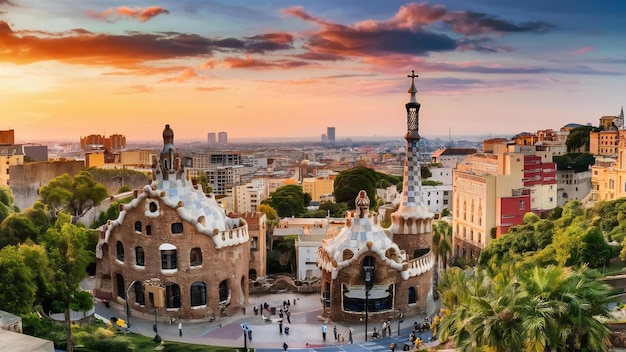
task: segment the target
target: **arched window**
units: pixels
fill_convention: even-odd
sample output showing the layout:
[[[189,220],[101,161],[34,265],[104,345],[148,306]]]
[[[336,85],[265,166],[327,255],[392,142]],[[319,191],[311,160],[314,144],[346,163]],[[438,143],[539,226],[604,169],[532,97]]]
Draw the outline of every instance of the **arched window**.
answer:
[[[141,282],[135,282],[133,286],[134,286],[135,300],[136,303],[143,306],[145,305],[145,296],[143,288],[143,283]]]
[[[149,211],[153,213],[157,211],[158,210],[158,206],[157,205],[155,202],[150,202],[148,206]]]
[[[160,245],[159,249],[161,254],[161,266],[163,270],[173,269],[177,269],[177,254],[176,247],[170,244],[166,243]]]
[[[366,256],[363,261],[363,266],[375,266],[375,258],[372,256]]]
[[[123,262],[124,260],[124,249],[123,245],[121,241],[117,241],[116,246],[116,259]]]
[[[408,304],[413,304],[417,302],[417,296],[416,289],[413,287],[409,287],[408,292]]]
[[[190,265],[193,266],[197,266],[202,265],[203,261],[201,249],[197,247],[196,248],[192,248],[190,254]]]
[[[141,266],[145,266],[145,255],[144,251],[142,247],[136,247],[135,250],[136,265]]]
[[[118,273],[117,275],[116,273],[117,292],[117,296],[125,299],[125,286],[124,279],[122,275]]]
[[[228,284],[227,280],[223,280],[219,285],[219,303],[222,304],[228,303],[230,298],[230,291],[228,288]]]
[[[134,226],[134,228],[137,233],[141,233],[142,231],[142,222],[140,221],[135,221]]]
[[[196,282],[191,285],[190,291],[191,305],[191,306],[195,306],[206,305],[206,285],[202,282]]]
[[[179,222],[177,222],[171,224],[171,230],[172,234],[179,234],[183,232],[183,224]]]
[[[166,291],[166,308],[180,308],[181,304],[180,297],[180,286],[176,284],[170,283],[165,285]]]

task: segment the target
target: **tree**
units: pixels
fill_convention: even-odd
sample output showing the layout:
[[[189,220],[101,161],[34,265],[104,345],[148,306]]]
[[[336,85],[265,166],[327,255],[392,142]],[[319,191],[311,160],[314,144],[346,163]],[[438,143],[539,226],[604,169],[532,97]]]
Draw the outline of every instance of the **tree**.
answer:
[[[0,223],[11,213],[15,211],[14,206],[13,200],[13,196],[11,190],[7,187],[0,185]]]
[[[289,217],[294,216],[299,217],[305,213],[306,211],[305,207],[310,203],[311,199],[310,195],[302,191],[302,187],[298,185],[288,185],[277,188],[274,192],[270,193],[269,197],[262,201],[262,204],[266,204],[269,205],[276,210],[279,217]]]
[[[82,170],[76,176],[72,177],[67,173],[56,177],[47,184],[39,189],[39,194],[43,203],[47,204],[55,217],[59,210],[66,209],[72,216],[72,221],[74,222],[81,217],[93,207],[98,205],[109,196],[106,187],[96,181],[88,171]]]
[[[573,152],[577,150],[575,149],[583,148],[583,151],[588,151],[589,149],[590,132],[593,130],[593,126],[580,126],[571,130],[567,137],[565,144],[568,152]]]
[[[569,344],[571,351],[608,351],[608,329],[597,317],[608,317],[609,286],[587,274],[584,267],[579,271],[558,266],[538,267],[520,270],[513,265],[505,265],[496,276],[488,275],[486,271],[477,269],[471,272],[464,272],[456,268],[447,271],[441,281],[440,289],[445,307],[451,312],[440,324],[440,339],[444,341],[452,337],[459,351],[564,351]]]
[[[91,260],[90,254],[85,248],[87,241],[87,230],[82,227],[74,225],[70,223],[70,216],[65,213],[60,213],[54,226],[48,229],[44,237],[44,243],[51,263],[51,267],[55,269],[53,288],[54,286],[56,300],[62,305],[65,311],[65,318],[67,326],[67,348],[68,352],[73,352],[71,333],[71,322],[69,314],[70,305],[74,300],[76,293],[80,291],[79,283],[84,278],[87,266]]]
[[[266,204],[262,204],[256,209],[260,212],[265,213],[266,217],[268,221],[274,221],[278,219],[278,215],[275,209],[270,206],[271,205]]]
[[[443,269],[446,269],[448,254],[452,253],[451,252],[452,228],[448,222],[442,220],[438,220],[433,227],[432,242],[434,247],[435,261],[435,266],[439,269],[439,260],[441,257],[441,262],[443,262]]]
[[[36,241],[39,234],[39,230],[35,226],[29,218],[22,213],[14,213],[9,214],[0,224],[0,246],[4,244],[10,244],[14,245],[22,243],[29,239],[33,241]]]
[[[37,289],[36,285],[33,281],[33,276],[29,267],[25,264],[23,259],[15,246],[9,246],[0,250],[0,309],[15,314],[25,314],[30,312],[33,306]]]
[[[358,166],[340,172],[335,179],[334,184],[334,196],[337,203],[346,203],[349,209],[355,209],[354,200],[357,196],[360,190],[365,190],[371,201],[370,206],[370,211],[376,211],[376,188],[379,183],[387,184],[379,180],[387,180],[391,185],[399,183],[400,179],[394,176],[378,172],[371,168],[363,166]]]
[[[611,247],[606,241],[601,230],[597,227],[590,227],[582,237],[581,260],[582,262],[587,264],[592,268],[596,268],[601,267],[607,263],[610,259],[612,254]]]
[[[54,273],[51,267],[45,248],[41,245],[29,244],[21,244],[18,249],[19,253],[22,257],[25,265],[29,268],[32,274],[32,281],[36,286],[36,291],[35,304],[41,304],[52,295],[51,288],[51,283]]]

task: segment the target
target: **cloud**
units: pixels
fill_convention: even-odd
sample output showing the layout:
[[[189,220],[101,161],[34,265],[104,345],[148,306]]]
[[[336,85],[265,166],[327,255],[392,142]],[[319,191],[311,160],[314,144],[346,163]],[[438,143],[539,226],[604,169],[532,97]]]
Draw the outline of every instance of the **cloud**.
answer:
[[[583,55],[592,51],[595,49],[593,46],[587,46],[578,49],[570,53],[570,55],[575,56]]]
[[[276,60],[270,61],[255,59],[250,56],[245,57],[247,58],[231,57],[226,57],[223,61],[224,64],[231,68],[241,68],[262,70],[265,69],[274,69],[278,68],[287,69],[306,66],[313,65],[313,63],[301,61],[286,60]]]
[[[467,11],[448,11],[444,6],[425,3],[411,3],[400,7],[394,17],[381,21],[369,19],[348,25],[334,23],[309,14],[301,5],[283,9],[283,13],[317,25],[321,28],[307,37],[304,47],[310,56],[316,54],[331,58],[348,55],[355,57],[384,56],[396,54],[426,56],[432,53],[460,50],[473,50],[483,52],[491,52],[510,51],[511,49],[495,43],[495,37],[513,33],[544,33],[555,27],[550,24],[539,21],[519,23],[519,24],[486,14]]]
[[[5,5],[13,6],[18,7],[18,5],[13,2],[9,0],[0,0],[0,6]]]
[[[185,68],[182,73],[175,77],[169,78],[164,79],[159,81],[159,83],[167,83],[172,82],[183,83],[189,81],[189,80],[198,79],[199,77],[195,70],[191,68]]]
[[[0,20],[0,36],[3,41],[3,53],[0,57],[0,62],[10,62],[18,64],[27,64],[35,62],[53,60],[69,64],[78,64],[92,66],[108,66],[134,70],[140,68],[140,64],[150,61],[196,57],[212,57],[215,52],[231,52],[251,53],[280,50],[290,46],[292,38],[288,34],[274,33],[241,39],[233,38],[208,38],[200,35],[171,32],[146,33],[142,32],[131,32],[121,35],[94,33],[81,29],[76,29],[65,32],[43,32],[13,31],[6,22]]]
[[[110,22],[114,22],[122,18],[128,18],[140,21],[141,22],[145,22],[161,14],[169,14],[169,11],[160,6],[154,6],[143,8],[138,7],[132,8],[124,6],[120,6],[116,8],[110,8],[101,12],[88,11],[86,16],[106,20]]]
[[[131,94],[136,94],[151,93],[153,90],[153,88],[149,86],[143,85],[130,85],[132,86],[123,87],[118,90],[113,92],[113,94],[118,94],[122,95]]]

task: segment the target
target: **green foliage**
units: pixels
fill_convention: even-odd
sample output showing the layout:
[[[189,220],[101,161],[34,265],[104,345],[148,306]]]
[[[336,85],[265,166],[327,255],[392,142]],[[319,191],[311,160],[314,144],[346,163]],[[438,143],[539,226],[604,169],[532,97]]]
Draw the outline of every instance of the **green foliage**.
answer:
[[[423,180],[422,183],[423,186],[436,186],[444,184],[442,183],[444,182],[433,180]]]
[[[319,207],[320,210],[324,211],[324,217],[326,217],[327,213],[330,213],[330,217],[337,218],[343,218],[348,208],[348,204],[346,203],[336,203],[328,201],[321,203]]]
[[[36,284],[32,281],[33,275],[30,269],[24,262],[23,258],[19,253],[17,247],[13,246],[9,246],[0,250],[0,309],[15,314],[25,314],[30,312],[35,301],[36,289]]]
[[[46,185],[40,188],[39,192],[42,202],[48,205],[51,211],[55,214],[60,210],[66,209],[72,216],[77,218],[81,217],[93,207],[99,205],[102,201],[108,197],[108,192],[105,186],[95,181],[92,175],[87,170],[82,170],[76,176],[72,177],[68,174],[64,174],[53,179]]]
[[[269,197],[262,201],[262,204],[266,204],[269,205],[276,210],[279,217],[290,217],[292,216],[299,217],[306,213],[306,206],[308,206],[311,200],[311,196],[308,194],[303,192],[302,187],[298,185],[288,185],[277,188],[274,192],[270,193]]]
[[[22,213],[14,213],[9,214],[0,224],[0,245],[7,244],[15,245],[16,244],[23,243],[29,239],[33,241],[36,241],[39,234],[39,230],[32,222],[29,218]]]
[[[581,147],[584,151],[588,151],[589,149],[590,132],[593,130],[593,126],[580,126],[571,130],[567,137],[565,144],[566,144],[568,152],[572,152]]]
[[[432,177],[432,172],[431,172],[429,167],[424,165],[421,165],[420,168],[420,172],[422,180]]]
[[[592,154],[588,153],[567,153],[563,155],[558,155],[553,156],[553,160],[556,164],[558,170],[573,170],[576,172],[580,172],[585,171],[589,169],[591,165],[595,164],[595,158]]]
[[[354,201],[360,190],[365,190],[370,200],[370,211],[377,211],[376,194],[376,188],[379,183],[392,185],[400,183],[400,190],[401,186],[400,178],[390,175],[378,172],[371,168],[362,166],[358,166],[340,172],[337,176],[334,183],[334,196],[337,203],[346,203],[349,209],[356,209]],[[380,181],[385,179],[387,182]]]
[[[11,191],[8,187],[0,185],[0,222],[2,222],[8,215],[14,211],[13,195]]]
[[[130,186],[125,185],[123,186],[122,186],[117,190],[117,194],[119,194],[129,192],[133,190],[129,187]]]
[[[597,227],[590,227],[582,237],[581,261],[588,264],[592,268],[596,268],[601,267],[609,261],[612,255],[611,246],[606,242],[601,230]]]
[[[450,313],[441,321],[439,333],[440,340],[453,339],[456,350],[465,352],[476,351],[562,351],[568,343],[579,343],[583,340],[590,351],[609,351],[608,340],[609,330],[597,317],[609,317],[607,305],[611,288],[591,275],[584,267],[578,270],[554,266],[519,269],[505,264],[496,275],[482,270],[464,271],[454,267],[443,274],[438,290],[442,293],[442,302]]]
[[[79,291],[74,295],[74,299],[70,303],[70,309],[77,311],[89,311],[93,306],[93,296],[87,291]]]
[[[133,200],[133,196],[119,199],[111,203],[107,210],[99,214],[98,220],[91,224],[91,228],[97,228],[105,224],[109,220],[113,220],[117,219],[120,213],[120,204],[128,204]]]
[[[257,210],[260,212],[265,213],[266,217],[268,221],[274,221],[278,219],[278,215],[275,209],[270,206],[271,205],[266,204],[262,204],[258,206]]]
[[[44,204],[38,200],[33,206],[22,211],[22,214],[28,218],[37,229],[38,234],[43,234],[47,229],[49,225],[49,221],[46,212]]]
[[[32,276],[32,280],[36,287],[35,305],[40,305],[51,295],[51,282],[53,278],[53,272],[48,259],[47,253],[44,247],[40,245],[30,244],[21,244],[18,249],[19,253],[23,259],[25,265],[30,269]]]

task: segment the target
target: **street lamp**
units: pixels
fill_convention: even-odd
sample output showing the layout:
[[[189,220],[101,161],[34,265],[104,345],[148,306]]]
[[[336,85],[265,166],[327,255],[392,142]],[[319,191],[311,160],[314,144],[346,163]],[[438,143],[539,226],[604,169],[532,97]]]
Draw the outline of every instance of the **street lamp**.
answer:
[[[160,279],[156,278],[152,278],[143,282],[143,286],[144,290],[148,292],[149,300],[152,304],[154,310],[155,322],[153,326],[153,330],[155,333],[154,341],[158,343],[161,342],[161,338],[158,334],[157,317],[157,309],[165,307],[165,287],[161,285]]]
[[[369,292],[373,286],[374,274],[374,266],[364,266],[365,276],[365,341],[367,341],[368,327],[368,318]]]
[[[125,292],[125,296],[126,304],[125,302],[126,310],[126,326],[127,324],[126,330],[129,331],[130,331],[130,326],[131,326],[129,318],[130,316],[130,312],[129,295],[129,291],[137,281],[138,280],[133,280],[128,287]]]
[[[403,320],[403,313],[401,309],[398,309],[399,314],[398,321],[398,337],[400,337],[400,324]]]

